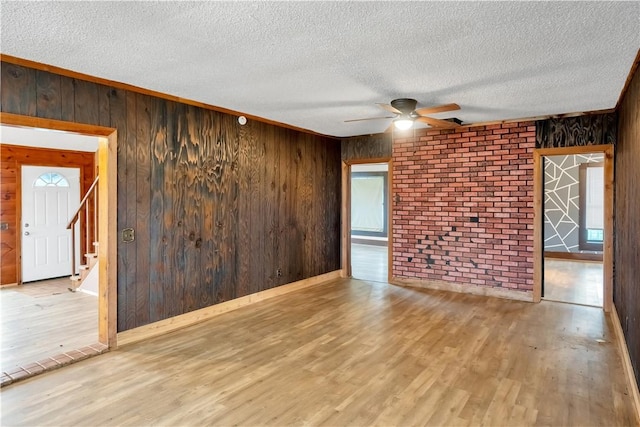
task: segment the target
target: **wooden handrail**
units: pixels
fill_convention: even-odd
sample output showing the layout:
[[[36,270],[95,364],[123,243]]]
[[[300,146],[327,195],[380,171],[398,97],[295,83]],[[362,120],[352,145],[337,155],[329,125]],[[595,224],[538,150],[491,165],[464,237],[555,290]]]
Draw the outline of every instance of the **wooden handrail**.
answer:
[[[89,205],[87,202],[92,195],[96,192],[99,178],[97,175],[96,177],[83,198],[75,213],[67,225],[67,229],[71,229],[71,260],[72,268],[71,277],[72,279],[76,278],[76,253],[75,230],[75,225],[80,218],[80,214],[84,207],[85,211],[85,226],[86,250],[89,251],[90,243],[90,224]],[[97,215],[98,211],[97,200],[97,195],[94,195],[94,216],[93,221],[94,239],[97,239]]]
[[[69,222],[67,226],[67,229],[71,229],[73,225],[77,222],[79,215],[82,209],[91,195],[98,182],[99,178],[97,175],[94,181],[85,195],[80,204],[74,215]]]

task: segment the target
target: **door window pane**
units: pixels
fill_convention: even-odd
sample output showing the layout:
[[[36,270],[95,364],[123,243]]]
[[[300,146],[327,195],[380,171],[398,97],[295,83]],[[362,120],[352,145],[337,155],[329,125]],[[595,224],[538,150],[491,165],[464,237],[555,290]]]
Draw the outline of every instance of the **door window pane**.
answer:
[[[66,178],[62,175],[55,172],[46,172],[37,178],[34,183],[34,187],[69,187],[69,184]]]

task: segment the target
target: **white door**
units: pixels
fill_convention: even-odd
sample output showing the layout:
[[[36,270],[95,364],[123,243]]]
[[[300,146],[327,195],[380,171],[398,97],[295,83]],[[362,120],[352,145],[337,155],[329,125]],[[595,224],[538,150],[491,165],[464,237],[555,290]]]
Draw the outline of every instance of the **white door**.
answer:
[[[26,282],[71,275],[71,231],[65,227],[80,204],[80,168],[22,166],[22,281]]]

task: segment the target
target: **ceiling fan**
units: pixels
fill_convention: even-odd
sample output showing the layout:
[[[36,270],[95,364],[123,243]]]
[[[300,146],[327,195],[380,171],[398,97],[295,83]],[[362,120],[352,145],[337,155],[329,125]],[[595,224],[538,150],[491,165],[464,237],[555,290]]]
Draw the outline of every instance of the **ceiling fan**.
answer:
[[[347,120],[344,122],[352,122],[369,120],[388,119],[394,119],[391,125],[384,132],[388,132],[394,127],[399,130],[403,130],[410,129],[416,120],[427,124],[432,127],[449,129],[459,126],[461,122],[456,119],[448,120],[438,119],[426,116],[426,114],[432,114],[458,110],[461,108],[455,103],[416,109],[417,103],[416,99],[403,98],[392,100],[390,104],[377,103],[377,105],[389,112],[394,114],[394,116],[377,117],[369,118]]]

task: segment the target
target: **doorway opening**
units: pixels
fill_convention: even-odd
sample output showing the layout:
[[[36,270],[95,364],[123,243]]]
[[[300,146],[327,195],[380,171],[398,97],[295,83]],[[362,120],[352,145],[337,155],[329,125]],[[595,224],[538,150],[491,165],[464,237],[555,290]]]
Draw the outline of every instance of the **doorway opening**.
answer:
[[[535,210],[534,233],[535,245],[534,268],[534,299],[601,307],[608,312],[612,303],[612,265],[611,260],[612,210],[612,147],[608,146],[574,147],[536,150],[534,161],[535,166],[534,175]]]
[[[549,300],[602,307],[603,303],[603,271],[602,256],[604,233],[604,156],[601,152],[566,155],[544,156],[544,250],[542,297]]]
[[[389,163],[368,163],[352,165],[350,169],[350,233],[351,243],[350,248],[352,277],[363,280],[379,282],[388,282],[389,256]]]
[[[3,162],[7,161],[6,153],[23,150],[40,153],[35,161],[32,155],[24,159],[14,159],[13,178],[15,187],[12,213],[6,215],[3,209],[2,228],[2,243],[15,241],[11,251],[2,251],[3,267],[12,263],[14,271],[3,270],[1,291],[3,300],[2,321],[2,372],[15,372],[21,377],[25,366],[35,368],[35,373],[60,366],[101,352],[116,345],[115,215],[116,203],[116,134],[114,129],[2,113],[1,118],[3,138]],[[70,195],[69,191],[77,180],[82,180],[85,173],[90,183],[96,175],[100,178],[98,195],[96,201],[100,216],[91,233],[97,243],[95,253],[97,264],[93,272],[95,286],[92,292],[70,292],[74,287],[71,277],[73,268],[68,265],[72,257],[70,230],[62,231],[56,226],[63,222],[65,229],[78,204],[72,200],[83,195],[83,186],[79,185],[79,194]],[[79,170],[57,162],[61,158],[67,158],[67,153],[81,151],[91,160],[91,168]],[[8,135],[27,135],[27,140],[8,141]],[[80,151],[76,144],[85,144],[91,140],[96,144],[93,148],[86,146]],[[86,250],[75,237],[76,246]],[[9,205],[4,199],[3,208]]]

